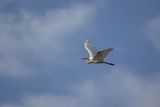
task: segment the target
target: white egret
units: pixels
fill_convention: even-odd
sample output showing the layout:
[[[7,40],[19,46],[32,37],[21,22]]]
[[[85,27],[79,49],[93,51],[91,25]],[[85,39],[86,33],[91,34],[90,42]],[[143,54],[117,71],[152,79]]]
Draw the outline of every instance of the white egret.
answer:
[[[99,51],[96,50],[93,46],[91,42],[92,41],[86,40],[84,46],[85,44],[85,49],[87,50],[89,54],[89,58],[80,58],[86,60],[86,63],[89,64],[93,63],[96,64],[102,63],[111,65],[115,65],[113,63],[105,62],[104,59],[113,49],[113,48],[104,49]]]

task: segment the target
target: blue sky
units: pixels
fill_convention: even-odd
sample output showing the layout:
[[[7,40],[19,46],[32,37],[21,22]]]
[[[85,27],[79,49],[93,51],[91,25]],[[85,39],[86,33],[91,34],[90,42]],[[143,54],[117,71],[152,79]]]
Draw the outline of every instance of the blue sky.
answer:
[[[1,0],[0,3],[0,88],[0,107],[82,107],[136,107],[158,107],[160,104],[160,26],[160,13],[159,0],[105,0],[39,0]],[[112,62],[117,66],[112,67],[108,65],[98,64],[87,64],[79,58],[89,55],[84,48],[84,43],[87,39],[92,41],[95,47],[99,49],[112,47],[114,50],[105,60]]]

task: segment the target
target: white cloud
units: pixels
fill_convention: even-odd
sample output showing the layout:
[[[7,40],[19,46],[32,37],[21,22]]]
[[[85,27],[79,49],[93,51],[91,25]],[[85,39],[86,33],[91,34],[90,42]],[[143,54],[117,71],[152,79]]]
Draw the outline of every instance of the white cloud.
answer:
[[[24,10],[22,9],[18,11],[20,12],[14,13],[5,13],[1,12],[0,15],[0,51],[0,75],[6,75],[12,77],[16,77],[33,72],[34,72],[34,67],[36,66],[36,62],[48,63],[52,62],[53,63],[58,63],[58,60],[61,60],[61,58],[65,57],[65,40],[70,37],[77,31],[82,27],[86,27],[88,22],[89,23],[91,19],[92,21],[93,14],[96,9],[96,6],[92,4],[74,4],[70,6],[71,7],[50,10],[45,12],[46,13],[41,14],[28,10]]]
[[[160,50],[160,16],[156,16],[158,17],[151,19],[153,20],[148,21],[148,26],[147,24],[148,28],[147,26],[147,31],[146,31],[149,36],[149,37],[154,45]]]
[[[102,81],[90,80],[85,81],[80,84],[77,84],[70,88],[70,93],[72,94],[66,95],[55,95],[49,94],[35,95],[25,96],[22,100],[21,104],[5,104],[0,106],[1,107],[53,107],[107,107],[105,106],[112,107],[117,107],[121,106],[126,107],[159,107],[160,103],[160,96],[159,92],[160,88],[159,82],[156,81],[157,77],[159,81],[160,74],[156,74],[156,76],[149,78],[151,77],[144,77],[138,76],[130,72],[132,71],[122,67],[117,67],[112,70],[112,72],[106,74]]]

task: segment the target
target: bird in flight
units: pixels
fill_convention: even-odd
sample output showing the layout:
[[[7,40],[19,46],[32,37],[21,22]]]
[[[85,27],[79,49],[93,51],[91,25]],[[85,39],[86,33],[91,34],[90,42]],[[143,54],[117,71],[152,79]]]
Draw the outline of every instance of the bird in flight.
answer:
[[[84,46],[85,44],[85,49],[87,50],[89,54],[89,58],[80,58],[86,60],[86,63],[89,64],[93,63],[96,64],[102,63],[107,64],[114,66],[114,64],[109,62],[105,62],[104,59],[112,50],[113,52],[113,48],[104,49],[99,51],[96,50],[93,46],[91,42],[92,41],[86,40]]]

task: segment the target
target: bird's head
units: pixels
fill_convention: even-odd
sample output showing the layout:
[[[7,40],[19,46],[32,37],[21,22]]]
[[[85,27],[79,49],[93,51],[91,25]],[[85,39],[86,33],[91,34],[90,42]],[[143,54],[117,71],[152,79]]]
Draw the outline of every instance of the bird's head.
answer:
[[[91,64],[91,61],[90,60],[86,60],[87,65],[88,64]]]
[[[91,64],[91,60],[90,62],[89,58],[80,58],[87,61],[86,62],[87,64]]]

